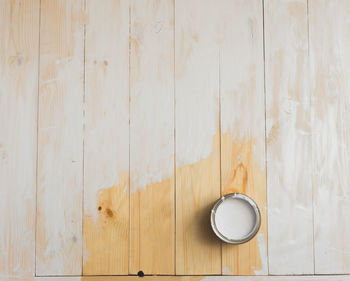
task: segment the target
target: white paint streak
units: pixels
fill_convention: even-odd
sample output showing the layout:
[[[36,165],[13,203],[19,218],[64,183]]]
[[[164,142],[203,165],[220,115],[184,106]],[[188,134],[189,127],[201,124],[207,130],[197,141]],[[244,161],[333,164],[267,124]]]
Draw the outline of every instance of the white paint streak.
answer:
[[[39,1],[34,0],[26,1],[0,1],[0,145],[0,279],[7,280],[11,279],[5,277],[19,277],[30,276],[34,274],[35,231],[35,198],[36,176],[36,136],[38,61]]]
[[[169,40],[171,31],[168,13],[167,2],[162,3],[156,13],[138,13],[137,18],[131,27],[131,55],[130,59],[131,69],[131,86],[130,93],[131,97],[130,112],[130,170],[131,177],[130,181],[131,193],[135,192],[139,189],[144,190],[148,184],[160,182],[171,177],[173,173],[174,141],[174,82],[172,48],[172,40]],[[155,33],[154,26],[158,27]],[[158,28],[161,22],[162,28]]]
[[[350,191],[349,187],[350,181],[349,173],[350,167],[350,151],[349,147],[350,139],[349,129],[350,119],[349,111],[350,105],[350,54],[349,50],[350,40],[349,32],[350,28],[349,14],[350,10],[350,2],[346,0],[340,1],[318,1],[310,0],[309,4],[310,18],[310,52],[312,84],[311,88],[312,96],[312,125],[315,133],[312,138],[314,176],[313,177],[314,194],[315,272],[319,274],[341,274],[350,272],[350,225],[348,221],[350,210]]]
[[[176,122],[177,126],[176,131],[176,163],[177,167],[197,162],[204,158],[208,157],[212,151],[214,135],[218,133],[219,127],[219,54],[220,50],[218,45],[217,28],[216,24],[213,24],[213,11],[217,10],[215,1],[211,2],[207,0],[203,6],[200,2],[190,1],[187,5],[186,9],[198,9],[197,4],[201,7],[200,12],[192,13],[189,18],[186,13],[177,13],[177,22],[181,23],[177,30],[179,43],[176,50]],[[201,25],[201,29],[197,28]]]
[[[233,272],[229,269],[231,268],[229,268],[226,266],[222,268],[222,274],[225,275],[233,275]]]
[[[84,59],[83,54],[83,26],[79,23],[74,15],[79,14],[83,8],[83,1],[76,1],[69,3],[47,0],[49,1],[41,1],[41,26],[39,112],[38,158],[37,221],[37,274],[41,275],[64,274],[81,274],[82,224],[82,186],[83,127],[82,120]],[[56,60],[62,60],[58,65]],[[49,80],[52,83],[44,83]]]
[[[259,233],[257,236],[259,252],[260,255],[261,269],[254,269],[255,276],[256,275],[267,275],[268,273],[267,251],[267,243],[265,239],[265,237],[263,233]]]
[[[96,221],[98,217],[97,204],[98,195],[103,189],[122,184],[121,174],[128,175],[129,163],[129,121],[128,64],[128,16],[119,11],[128,9],[122,0],[120,6],[112,1],[106,1],[96,11],[88,11],[89,23],[86,28],[86,82],[85,115],[86,119],[85,136],[85,171],[84,212]],[[117,17],[117,20],[101,21],[101,17],[108,18]],[[94,0],[87,4],[88,9],[94,9]],[[127,191],[127,183],[122,188]],[[114,15],[117,10],[118,15]],[[111,38],[111,34],[116,35]]]
[[[221,103],[221,126],[222,134],[229,132],[233,141],[247,141],[255,140],[254,148],[254,160],[261,170],[265,171],[265,146],[264,137],[265,131],[264,119],[265,115],[264,100],[264,87],[263,42],[263,34],[261,26],[262,22],[262,5],[257,1],[218,1],[217,5],[221,5],[220,25],[217,29],[220,43],[220,73]]]
[[[267,125],[267,184],[269,209],[268,213],[269,269],[271,274],[310,274],[314,273],[313,256],[312,196],[311,167],[311,137],[310,114],[310,97],[308,83],[308,41],[307,0],[290,0],[286,1],[268,0],[265,2],[266,66],[266,103]]]

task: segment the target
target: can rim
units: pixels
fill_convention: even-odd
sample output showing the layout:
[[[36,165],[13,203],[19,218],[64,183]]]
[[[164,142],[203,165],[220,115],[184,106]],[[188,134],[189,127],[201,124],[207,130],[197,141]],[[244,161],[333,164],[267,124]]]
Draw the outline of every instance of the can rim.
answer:
[[[214,232],[218,238],[219,238],[223,241],[230,244],[242,244],[247,242],[254,238],[258,231],[259,231],[261,224],[261,216],[259,208],[255,201],[250,197],[244,194],[240,193],[230,193],[223,196],[216,201],[211,211],[210,222],[211,220],[211,226]],[[216,210],[218,209],[219,205],[223,203],[224,201],[228,199],[229,198],[235,198],[243,200],[249,204],[253,209],[255,214],[255,223],[253,228],[252,229],[247,235],[240,239],[232,239],[228,238],[221,233],[218,229],[215,222],[215,218]]]

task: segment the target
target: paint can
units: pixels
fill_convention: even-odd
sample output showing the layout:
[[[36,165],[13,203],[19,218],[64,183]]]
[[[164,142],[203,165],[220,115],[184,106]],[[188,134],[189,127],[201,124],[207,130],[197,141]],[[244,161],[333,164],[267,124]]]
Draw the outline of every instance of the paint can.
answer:
[[[252,239],[258,233],[261,223],[261,215],[258,206],[252,198],[244,194],[238,193],[230,193],[219,198],[215,203],[211,211],[211,215],[210,217],[212,229],[218,238],[227,243],[234,244],[240,244],[245,243]]]

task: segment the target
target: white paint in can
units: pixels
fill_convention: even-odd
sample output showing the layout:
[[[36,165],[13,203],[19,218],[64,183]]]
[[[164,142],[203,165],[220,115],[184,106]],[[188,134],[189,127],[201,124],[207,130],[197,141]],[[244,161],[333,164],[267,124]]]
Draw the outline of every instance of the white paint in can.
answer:
[[[245,238],[253,229],[255,225],[256,221],[256,215],[254,210],[252,206],[246,201],[242,199],[238,198],[231,197],[224,200],[218,207],[215,214],[215,222],[217,230],[224,236],[229,239],[235,240],[239,240]]]

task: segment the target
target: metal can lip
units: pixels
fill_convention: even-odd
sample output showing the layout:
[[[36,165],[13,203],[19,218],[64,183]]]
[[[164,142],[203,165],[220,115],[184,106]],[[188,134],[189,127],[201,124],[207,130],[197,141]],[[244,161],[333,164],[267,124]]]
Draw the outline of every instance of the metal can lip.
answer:
[[[245,243],[249,241],[256,235],[260,228],[261,222],[261,216],[259,208],[255,201],[253,199],[246,195],[241,193],[230,193],[223,196],[216,201],[211,211],[211,215],[210,218],[211,222],[211,226],[213,230],[217,237],[221,239],[223,241],[230,244],[241,244]],[[254,226],[250,232],[244,237],[240,239],[232,239],[228,238],[222,234],[221,234],[216,225],[215,221],[215,217],[216,211],[221,203],[227,199],[229,198],[235,198],[240,199],[245,201],[251,206],[254,211],[255,217],[255,222]]]

